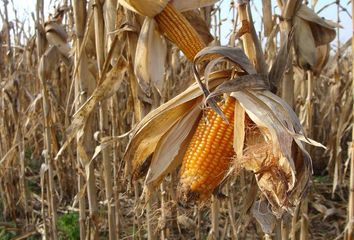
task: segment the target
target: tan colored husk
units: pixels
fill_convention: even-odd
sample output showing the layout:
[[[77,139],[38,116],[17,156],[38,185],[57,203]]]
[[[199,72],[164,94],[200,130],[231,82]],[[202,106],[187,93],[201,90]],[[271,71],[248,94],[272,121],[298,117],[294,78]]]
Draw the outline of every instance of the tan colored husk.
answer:
[[[322,45],[326,45],[333,41],[336,35],[335,26],[334,24],[319,17],[313,10],[302,4],[299,9],[298,9],[294,18],[293,26],[295,27],[294,41],[294,45],[298,66],[305,70],[314,70],[319,63],[317,63],[318,59],[316,55],[318,50],[315,48]]]
[[[145,94],[146,93],[149,97],[151,94],[151,88],[155,86],[161,96],[163,89],[163,84],[165,71],[165,67],[167,51],[167,45],[165,39],[161,35],[156,26],[156,21],[152,18],[146,17],[140,33],[137,45],[134,66],[134,72],[138,80],[139,84]]]

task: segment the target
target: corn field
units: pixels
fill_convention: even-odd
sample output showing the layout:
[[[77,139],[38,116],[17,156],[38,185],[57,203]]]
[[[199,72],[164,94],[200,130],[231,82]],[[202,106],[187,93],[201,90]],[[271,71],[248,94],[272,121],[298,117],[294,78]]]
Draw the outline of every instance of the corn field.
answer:
[[[354,240],[354,192],[353,107],[354,79],[353,0],[324,1],[280,0],[89,0],[33,0],[34,11],[25,16],[19,14],[19,0],[1,0],[0,62],[0,239],[81,239],[150,239],[272,239],[276,240],[337,239]],[[331,18],[323,18],[324,11],[331,12]],[[350,30],[350,38],[343,41]]]

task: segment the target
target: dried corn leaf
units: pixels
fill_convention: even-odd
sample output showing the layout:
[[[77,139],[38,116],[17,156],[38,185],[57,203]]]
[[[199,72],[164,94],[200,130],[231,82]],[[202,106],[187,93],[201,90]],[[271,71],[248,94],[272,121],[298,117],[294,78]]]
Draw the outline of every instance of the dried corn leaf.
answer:
[[[210,93],[208,83],[208,77],[213,67],[222,61],[227,60],[232,63],[236,65],[236,67],[240,68],[249,74],[255,74],[256,70],[245,54],[242,49],[237,48],[219,47],[206,47],[197,54],[194,59],[193,66],[194,75],[196,80],[203,92],[207,98]],[[210,98],[208,102],[210,106],[224,121],[228,122],[224,114],[213,98]],[[202,65],[203,61],[209,61],[209,63],[205,69],[205,84],[201,80],[201,72],[199,69],[200,65],[205,66]]]
[[[167,51],[167,45],[165,40],[158,31],[157,28],[156,21],[152,18],[146,17],[143,24],[138,41],[135,56],[134,71],[137,77],[139,84],[142,89],[144,93],[150,96],[150,84],[152,83],[161,95],[163,88],[163,84]]]
[[[101,85],[98,86],[90,97],[78,110],[74,115],[73,120],[71,124],[67,130],[67,138],[58,152],[55,158],[57,159],[63,152],[71,141],[72,141],[78,131],[82,130],[89,116],[94,109],[98,102],[103,100],[111,96],[119,87],[123,79],[123,76],[127,66],[125,61],[121,58],[118,62],[116,66],[108,72],[103,81]]]
[[[165,7],[168,4],[169,0],[119,0],[119,3],[123,5],[126,8],[139,14],[144,16],[153,17],[161,12]]]

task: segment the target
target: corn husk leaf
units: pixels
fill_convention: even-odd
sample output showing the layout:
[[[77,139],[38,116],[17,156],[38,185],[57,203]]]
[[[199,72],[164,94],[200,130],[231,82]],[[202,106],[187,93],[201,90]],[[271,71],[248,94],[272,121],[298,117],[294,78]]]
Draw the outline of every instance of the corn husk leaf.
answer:
[[[325,44],[320,46],[319,46],[316,48],[317,52],[317,57],[316,64],[313,69],[314,73],[316,76],[320,75],[320,74],[327,63],[330,55],[330,48],[329,44]]]
[[[49,43],[52,45],[57,47],[59,51],[64,57],[69,58],[71,49],[68,43],[67,42],[67,34],[63,25],[62,25],[52,21],[50,22],[45,23],[45,29],[46,37]]]
[[[124,158],[127,163],[126,168],[126,173],[135,175],[136,176],[140,176],[139,172],[143,171],[142,166],[148,167],[149,164],[144,164],[148,159],[148,158],[155,150],[162,136],[168,132],[173,126],[176,123],[188,112],[195,106],[197,102],[201,102],[202,101],[197,99],[203,94],[197,84],[194,84],[182,93],[156,109],[152,111],[142,119],[142,121],[135,126],[132,133],[131,138],[125,153]],[[230,71],[225,71],[212,74],[211,73],[210,86],[214,87],[218,85],[226,79],[230,75]],[[150,170],[154,172],[156,170]]]
[[[235,102],[234,122],[234,137],[233,144],[234,150],[237,156],[242,157],[243,155],[243,151],[245,140],[246,131],[245,130],[245,118],[246,114],[244,108],[240,105],[239,100]]]
[[[119,3],[123,5],[126,8],[139,14],[144,16],[153,17],[161,12],[169,2],[169,0],[119,0]]]
[[[314,70],[319,63],[317,63],[318,59],[317,55],[318,51],[316,48],[317,47],[328,44],[333,41],[336,35],[336,25],[318,16],[314,11],[303,4],[298,10],[294,19],[295,32],[294,43],[295,52],[296,52],[297,63],[302,69],[307,70]]]
[[[297,17],[295,17],[294,22],[295,27],[294,42],[294,47],[298,66],[305,70],[309,70],[313,68],[316,64],[316,49],[315,40],[311,30],[310,24],[305,20],[301,18]]]
[[[138,82],[143,92],[149,96],[151,95],[150,85],[153,84],[161,95],[163,88],[163,84],[167,51],[167,45],[165,40],[158,31],[156,27],[156,21],[152,18],[147,17],[144,21],[140,34],[137,45],[135,56],[134,71],[138,80]]]
[[[150,170],[147,175],[146,180],[147,187],[151,189],[158,186],[164,176],[181,164],[182,158],[178,157],[178,154],[181,148],[181,146],[190,133],[192,128],[195,124],[199,118],[201,112],[201,108],[195,107],[189,112],[185,113],[185,115],[167,132],[159,142],[157,146],[151,162]],[[198,106],[199,105],[199,101],[197,101]]]
[[[318,46],[326,44],[334,40],[334,39],[336,35],[335,25],[328,21],[318,16],[313,10],[306,6],[307,5],[302,4],[298,11],[297,10],[296,16],[302,19],[307,21],[309,24],[315,41],[315,45]]]

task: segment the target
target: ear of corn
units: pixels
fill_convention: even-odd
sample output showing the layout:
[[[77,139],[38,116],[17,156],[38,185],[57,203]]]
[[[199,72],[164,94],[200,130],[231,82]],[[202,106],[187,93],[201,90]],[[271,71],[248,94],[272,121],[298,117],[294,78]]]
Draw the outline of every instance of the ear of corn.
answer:
[[[183,159],[180,177],[179,193],[182,201],[205,200],[220,183],[229,166],[231,159],[234,155],[233,144],[233,130],[234,116],[235,98],[229,97],[221,107],[227,118],[229,123],[223,121],[221,117],[211,109],[207,110],[204,118],[201,119],[189,145],[185,155]]]
[[[195,55],[206,46],[201,38],[196,31],[182,14],[175,9],[172,4],[169,3],[161,13],[155,16],[155,20],[156,20],[158,24],[160,29],[171,41],[175,43],[186,56],[189,60],[193,60]]]

